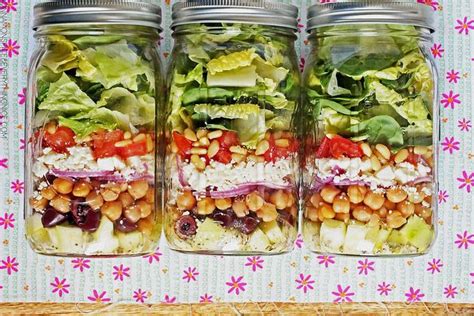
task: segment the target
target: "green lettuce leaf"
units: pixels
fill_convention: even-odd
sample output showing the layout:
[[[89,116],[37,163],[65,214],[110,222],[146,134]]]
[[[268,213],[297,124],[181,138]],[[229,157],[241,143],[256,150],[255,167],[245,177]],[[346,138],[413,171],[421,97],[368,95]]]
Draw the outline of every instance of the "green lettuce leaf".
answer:
[[[98,45],[102,45],[114,43],[123,39],[123,36],[117,35],[104,35],[96,36],[98,35],[95,35],[91,36],[82,36],[75,39],[72,42],[82,49],[86,48],[89,46]]]
[[[258,56],[255,52],[255,49],[248,49],[248,50],[236,52],[225,55],[215,58],[211,60],[207,63],[206,67],[208,71],[212,76],[219,72],[234,70],[243,67],[247,67],[251,65],[254,59]]]
[[[208,72],[207,79],[207,85],[210,87],[253,87],[256,85],[257,77],[256,66],[252,65],[226,71],[217,72],[213,74]]]
[[[385,144],[397,148],[403,146],[404,140],[402,129],[395,119],[389,116],[381,115],[369,119],[351,127],[345,130],[353,135],[351,136],[361,139],[367,139],[368,142],[372,144]]]
[[[250,118],[250,115],[254,115],[259,116],[261,111],[260,107],[255,104],[242,104],[222,105],[202,104],[198,104],[194,106],[194,113],[204,114],[211,119],[223,118],[228,119],[243,119],[245,120]]]
[[[259,76],[263,78],[268,78],[274,81],[277,85],[281,82],[287,77],[289,70],[285,68],[281,67],[276,67],[270,62],[266,61],[257,55],[253,62],[256,67],[256,71]]]
[[[375,81],[371,81],[369,85],[370,89],[374,90],[376,98],[380,105],[381,104],[389,104],[393,106],[398,104],[404,101],[404,98],[394,90],[388,88],[382,84],[378,81],[374,80]]]
[[[194,69],[186,74],[187,75],[180,74],[176,72],[175,73],[173,77],[173,84],[177,84],[182,85],[196,81],[200,86],[203,82],[204,80],[203,69],[203,65],[201,64],[197,64]]]

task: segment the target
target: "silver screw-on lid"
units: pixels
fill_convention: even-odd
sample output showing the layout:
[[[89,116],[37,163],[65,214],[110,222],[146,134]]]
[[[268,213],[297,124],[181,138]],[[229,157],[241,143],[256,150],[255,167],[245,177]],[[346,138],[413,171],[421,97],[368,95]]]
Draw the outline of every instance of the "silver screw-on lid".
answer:
[[[288,28],[297,30],[298,8],[292,5],[266,0],[186,0],[175,3],[172,9],[172,17],[173,21],[171,27],[174,28],[181,25],[197,23],[240,23],[266,25]]]
[[[411,25],[431,29],[429,30],[434,31],[434,16],[430,7],[412,0],[340,0],[335,3],[316,4],[310,7],[308,11],[308,22],[307,30],[310,31],[316,28],[327,26],[331,26],[345,24],[396,24]]]
[[[34,16],[33,29],[43,26],[50,25],[79,24],[110,24],[131,25],[151,27],[161,30],[161,7],[144,1],[122,0],[58,0],[56,1],[44,1],[34,6]]]

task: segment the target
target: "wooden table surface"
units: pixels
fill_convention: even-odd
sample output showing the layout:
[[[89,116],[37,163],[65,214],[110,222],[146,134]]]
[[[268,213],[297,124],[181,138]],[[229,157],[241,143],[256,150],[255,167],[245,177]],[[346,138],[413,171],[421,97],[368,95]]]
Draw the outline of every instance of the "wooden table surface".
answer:
[[[421,303],[412,304],[398,303],[361,303],[341,304],[323,303],[319,304],[275,303],[250,303],[228,304],[181,304],[175,305],[115,304],[36,303],[35,303],[0,303],[0,315],[18,315],[47,314],[51,315],[96,314],[101,314],[105,315],[118,314],[138,315],[142,314],[151,315],[306,315],[325,314],[333,315],[344,314],[374,315],[378,314],[403,315],[425,315],[429,314],[440,315],[474,315],[474,304],[455,304]]]

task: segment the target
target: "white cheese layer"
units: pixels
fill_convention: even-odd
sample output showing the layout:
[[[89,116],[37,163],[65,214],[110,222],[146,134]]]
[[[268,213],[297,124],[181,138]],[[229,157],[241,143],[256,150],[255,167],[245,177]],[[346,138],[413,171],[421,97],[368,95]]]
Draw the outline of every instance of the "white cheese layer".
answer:
[[[204,191],[208,188],[214,188],[219,191],[222,191],[234,189],[240,184],[260,182],[265,182],[280,186],[286,186],[290,185],[288,179],[293,174],[292,169],[292,164],[291,160],[286,160],[282,159],[275,162],[261,163],[257,163],[252,161],[244,162],[237,164],[225,164],[213,161],[207,166],[205,170],[201,172],[196,169],[192,163],[183,163],[183,175],[185,180],[193,190],[200,192]]]

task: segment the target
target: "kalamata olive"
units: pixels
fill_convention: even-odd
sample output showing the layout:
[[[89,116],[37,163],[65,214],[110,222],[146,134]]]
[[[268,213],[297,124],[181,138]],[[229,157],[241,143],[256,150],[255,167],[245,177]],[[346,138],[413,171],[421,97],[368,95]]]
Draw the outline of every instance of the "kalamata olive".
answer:
[[[295,224],[295,220],[293,216],[288,212],[284,211],[279,211],[278,221],[279,221],[285,224],[289,224],[293,226]]]
[[[216,211],[212,213],[210,217],[221,225],[227,228],[232,226],[236,218],[235,214],[233,212],[225,211]]]
[[[50,228],[62,223],[66,221],[67,219],[67,214],[64,214],[56,211],[53,207],[49,206],[48,206],[43,214],[41,219],[42,223],[45,228]]]
[[[51,173],[47,173],[44,177],[45,180],[47,184],[52,185],[54,181],[57,177],[53,174]]]
[[[138,225],[137,224],[130,221],[126,218],[124,217],[122,217],[115,221],[115,228],[120,231],[125,233],[129,233],[135,231],[138,227]]]
[[[249,234],[253,232],[257,227],[260,221],[257,217],[251,216],[245,216],[247,217],[237,219],[234,223],[233,225],[236,229],[245,234]]]
[[[195,219],[192,216],[188,215],[183,215],[185,216],[180,217],[176,223],[175,226],[175,230],[178,236],[184,239],[195,234],[196,234],[197,227]]]
[[[72,202],[72,211],[71,211],[75,224],[83,230],[88,232],[92,232],[96,231],[99,226],[100,222],[100,212],[95,212],[89,205],[85,203],[84,199],[79,199]]]

